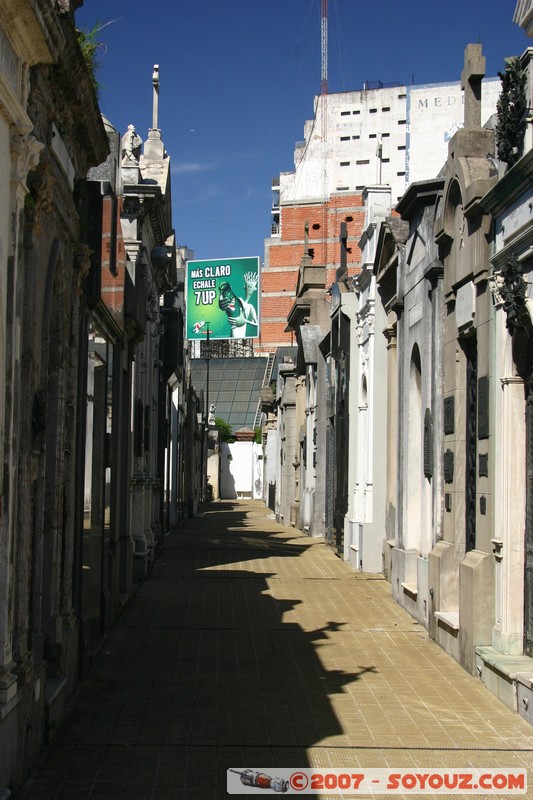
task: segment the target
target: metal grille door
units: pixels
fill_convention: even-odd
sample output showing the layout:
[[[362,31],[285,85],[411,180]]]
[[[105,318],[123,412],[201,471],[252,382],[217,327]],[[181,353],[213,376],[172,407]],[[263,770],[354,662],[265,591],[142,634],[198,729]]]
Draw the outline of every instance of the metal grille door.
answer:
[[[525,584],[524,607],[524,651],[526,655],[533,657],[533,393],[532,378],[528,383],[528,391],[526,405],[526,519],[525,542]]]
[[[465,542],[466,552],[476,548],[476,433],[477,411],[477,350],[475,338],[464,348],[467,362],[466,387],[466,421],[465,464]]]

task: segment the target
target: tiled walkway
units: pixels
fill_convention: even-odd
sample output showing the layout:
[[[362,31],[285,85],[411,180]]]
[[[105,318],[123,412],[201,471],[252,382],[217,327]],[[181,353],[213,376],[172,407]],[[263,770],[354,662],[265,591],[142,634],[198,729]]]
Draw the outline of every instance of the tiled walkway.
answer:
[[[389,584],[379,576],[356,574],[320,541],[275,523],[261,502],[227,501],[209,506],[205,513],[170,536],[150,575],[110,636],[100,663],[81,687],[66,723],[21,793],[20,800],[146,800],[218,800],[226,797],[226,770],[231,767],[263,769],[290,767],[403,768],[530,768],[528,797],[533,798],[533,729],[499,702],[429,639],[424,629],[391,600]]]

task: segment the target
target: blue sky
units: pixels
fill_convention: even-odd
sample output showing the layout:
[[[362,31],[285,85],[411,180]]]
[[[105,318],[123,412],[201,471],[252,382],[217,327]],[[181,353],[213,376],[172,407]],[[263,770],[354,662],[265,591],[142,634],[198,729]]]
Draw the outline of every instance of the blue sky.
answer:
[[[99,32],[100,58],[101,110],[122,134],[131,122],[144,140],[152,120],[152,67],[159,63],[161,80],[159,124],[172,166],[173,219],[178,243],[192,248],[197,259],[263,256],[271,220],[271,180],[281,172],[293,170],[294,143],[303,138],[304,121],[312,117],[314,95],[319,93],[321,72],[320,0],[87,0],[76,14],[77,26],[89,30],[97,23],[109,23]],[[503,70],[505,57],[521,54],[532,42],[513,21],[516,0],[446,0],[446,4],[430,0],[364,2],[360,0],[329,0],[328,29],[328,73],[330,92],[361,89],[364,80],[423,84],[459,80],[466,43],[481,42],[487,62],[487,76],[493,77]]]

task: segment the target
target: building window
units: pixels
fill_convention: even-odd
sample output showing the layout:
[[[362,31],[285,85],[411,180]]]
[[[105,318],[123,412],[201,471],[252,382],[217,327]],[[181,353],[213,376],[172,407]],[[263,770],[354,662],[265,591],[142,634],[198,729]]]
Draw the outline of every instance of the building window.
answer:
[[[397,148],[399,151],[406,150],[406,146],[405,145],[401,145]]]
[[[340,136],[340,141],[348,141],[350,140],[350,136],[342,136],[341,138]]]
[[[406,120],[404,119],[402,120],[398,120],[398,125],[404,125],[406,124]]]
[[[370,163],[370,161],[368,160],[357,160],[356,163],[358,165],[365,165]]]
[[[353,115],[359,115],[361,113],[360,110],[355,110],[351,113],[353,113]]]
[[[368,110],[370,114],[377,113],[377,108],[372,108]]]
[[[350,112],[348,111],[342,111],[341,114],[341,116],[345,116],[350,115]]]
[[[343,167],[348,166],[350,165],[350,161],[343,161],[345,162],[340,162],[340,166]]]
[[[353,140],[357,140],[360,139],[360,135],[353,135],[352,138]]]
[[[341,187],[337,187],[337,191],[347,191],[349,190],[349,186],[339,186]]]
[[[386,132],[381,134],[382,138],[386,138],[390,136],[390,133]]]
[[[388,163],[390,162],[390,158],[383,158],[381,159],[382,163]]]
[[[398,173],[397,171],[397,176],[405,176],[405,171],[399,171]]]
[[[388,112],[390,111],[390,107],[384,107],[380,110],[382,110],[382,112]]]
[[[404,99],[406,98],[406,94],[404,93],[398,95],[398,99]]]
[[[370,133],[369,138],[372,139],[377,138],[377,134],[375,133],[371,134]]]

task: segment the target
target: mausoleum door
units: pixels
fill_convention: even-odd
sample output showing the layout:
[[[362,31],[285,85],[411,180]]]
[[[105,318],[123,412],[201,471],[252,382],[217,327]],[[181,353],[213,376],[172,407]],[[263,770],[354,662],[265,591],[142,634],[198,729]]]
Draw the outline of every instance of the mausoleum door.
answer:
[[[467,552],[476,548],[476,478],[477,414],[477,346],[476,337],[463,341],[463,348],[466,358],[466,410],[465,455],[465,549]]]
[[[335,452],[336,460],[335,501],[334,513],[335,543],[337,552],[342,555],[344,551],[344,526],[345,518],[348,508],[348,496],[349,418],[348,401],[349,363],[346,358],[341,362],[337,362],[337,411]]]
[[[82,609],[84,645],[87,654],[93,654],[97,649],[105,631],[110,587],[111,501],[111,450],[113,391],[112,383],[113,371],[112,347],[98,327],[92,327],[89,336],[87,394],[87,417],[84,492],[84,520],[82,538]]]
[[[336,495],[336,438],[335,417],[327,418],[326,431],[326,465],[327,469],[326,474],[325,511],[325,521],[326,537],[327,541],[330,546],[334,546],[334,503]]]

